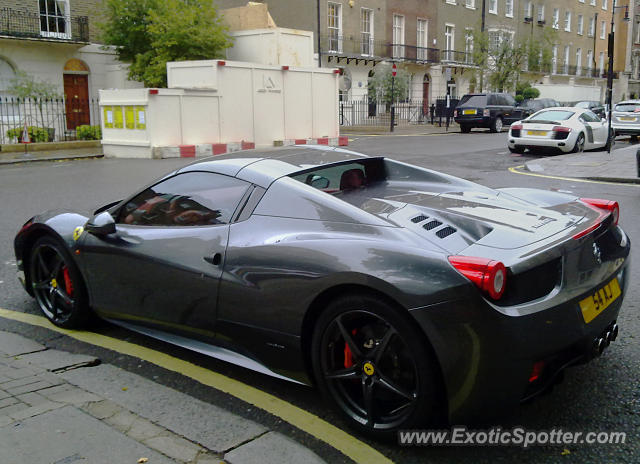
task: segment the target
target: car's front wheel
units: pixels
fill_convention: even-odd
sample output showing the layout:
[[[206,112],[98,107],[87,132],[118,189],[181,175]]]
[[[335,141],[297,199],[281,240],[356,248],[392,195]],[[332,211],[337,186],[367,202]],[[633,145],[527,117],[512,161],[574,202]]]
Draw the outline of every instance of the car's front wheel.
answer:
[[[490,131],[494,133],[498,133],[502,131],[503,127],[503,121],[501,117],[496,117],[492,122],[491,124]]]
[[[64,247],[58,240],[49,236],[44,236],[37,240],[31,250],[29,262],[30,279],[36,301],[42,312],[53,324],[65,328],[78,328],[85,324],[89,318],[88,300],[83,280],[77,267]]]
[[[432,422],[436,417],[436,402],[437,371],[430,352],[423,337],[407,315],[371,296],[364,294],[343,297],[333,301],[318,319],[312,343],[312,358],[315,377],[321,390],[338,408],[351,425],[361,431],[380,438],[390,435],[401,429],[407,429]]]

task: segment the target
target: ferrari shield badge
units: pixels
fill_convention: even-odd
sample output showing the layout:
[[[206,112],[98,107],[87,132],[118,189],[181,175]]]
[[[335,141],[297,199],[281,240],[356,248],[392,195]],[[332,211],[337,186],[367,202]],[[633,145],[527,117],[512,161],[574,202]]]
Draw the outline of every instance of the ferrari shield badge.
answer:
[[[79,226],[75,228],[73,232],[73,240],[76,241],[80,238],[84,230],[85,229],[81,226]]]

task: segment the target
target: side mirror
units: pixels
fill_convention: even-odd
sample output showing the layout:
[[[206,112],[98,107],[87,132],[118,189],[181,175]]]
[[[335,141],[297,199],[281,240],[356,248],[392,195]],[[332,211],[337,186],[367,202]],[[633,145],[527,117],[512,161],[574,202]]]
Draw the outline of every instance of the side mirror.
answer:
[[[114,219],[109,212],[105,211],[95,216],[87,222],[85,226],[85,230],[90,233],[97,236],[104,236],[116,233],[116,225]]]

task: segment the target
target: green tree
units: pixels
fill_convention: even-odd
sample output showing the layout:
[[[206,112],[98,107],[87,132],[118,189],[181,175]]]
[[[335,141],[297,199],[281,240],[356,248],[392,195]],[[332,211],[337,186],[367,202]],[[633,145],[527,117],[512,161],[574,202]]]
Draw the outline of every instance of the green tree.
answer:
[[[408,95],[409,82],[410,78],[409,74],[402,69],[398,68],[393,87],[393,99],[391,91],[393,75],[391,66],[378,66],[373,77],[369,79],[368,86],[368,93],[370,101],[375,101],[389,105],[393,101],[398,102],[406,99]]]
[[[224,57],[224,50],[232,44],[227,28],[221,21],[211,0],[106,0],[107,20],[101,26],[104,44],[115,46],[119,60],[130,63],[129,78],[141,81],[148,87],[166,87],[166,62],[173,61],[212,59]]]
[[[61,94],[58,86],[46,81],[40,80],[29,74],[23,71],[17,71],[15,75],[10,81],[7,89],[10,94],[18,98],[25,99],[30,97],[39,109],[40,119],[39,123],[36,114],[36,126],[40,123],[44,126],[45,121],[43,107],[46,100],[61,98]]]
[[[530,72],[538,72],[547,73],[551,72],[552,62],[553,57],[552,52],[553,46],[557,40],[557,31],[549,27],[545,26],[542,31],[542,34],[535,37],[531,37],[527,42],[528,68]]]

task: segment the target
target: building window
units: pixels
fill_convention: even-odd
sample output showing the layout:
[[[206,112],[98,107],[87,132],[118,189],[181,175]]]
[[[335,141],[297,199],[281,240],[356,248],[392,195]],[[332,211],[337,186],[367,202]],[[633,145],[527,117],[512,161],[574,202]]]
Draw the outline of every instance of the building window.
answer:
[[[497,14],[497,0],[489,0],[489,13],[496,14]]]
[[[466,4],[465,2],[466,7],[471,9],[475,9],[475,0],[466,0]]]
[[[552,27],[555,29],[559,29],[559,15],[560,11],[559,8],[555,8],[553,12],[553,22]]]
[[[473,64],[473,55],[474,43],[473,34],[471,30],[467,30],[465,37],[465,63],[469,64]]]
[[[606,35],[606,23],[605,21],[601,21],[600,34],[600,39],[605,39]]]
[[[607,10],[608,6],[608,4],[607,0],[602,0],[602,8],[603,10]]]
[[[455,37],[455,25],[445,25],[445,61],[454,61],[455,41],[454,43]]]
[[[579,35],[583,35],[583,15],[578,15],[577,26],[577,34]]]
[[[446,0],[446,3],[454,5],[456,5],[456,0]]]
[[[580,76],[582,74],[581,70],[582,66],[582,52],[580,47],[576,51],[576,76]]]
[[[372,56],[373,54],[373,42],[374,38],[373,25],[373,10],[366,8],[361,8],[361,55]]]
[[[636,44],[640,44],[640,22],[636,22],[636,29],[635,42]]]
[[[588,50],[586,58],[587,62],[586,66],[587,70],[587,75],[588,77],[592,77],[593,67],[593,50]]]
[[[527,21],[531,21],[533,18],[533,6],[532,1],[528,0],[525,4],[524,13],[524,20]]]
[[[69,0],[39,0],[40,18],[40,33],[42,37],[63,38],[71,38],[70,23]]]
[[[604,74],[604,63],[605,61],[604,56],[604,52],[600,52],[599,57],[599,66],[598,64],[599,72],[599,76],[603,76]]]
[[[570,50],[570,46],[565,46],[564,53],[564,66],[563,73],[565,74],[569,74],[569,70]]]
[[[589,19],[589,23],[588,36],[590,37],[594,37],[595,33],[595,17],[594,19],[593,17]]]
[[[341,4],[333,3],[328,3],[328,13],[327,24],[328,24],[329,52],[342,52],[342,31]]]
[[[585,0],[579,0],[580,3],[585,3]]]
[[[13,67],[6,61],[0,58],[0,97],[9,96],[8,89],[12,81],[15,77],[15,72]]]
[[[405,19],[403,15],[398,15],[394,14],[393,19],[392,32],[393,48],[392,52],[393,58],[404,58],[404,53],[405,33],[404,29]]]
[[[590,5],[592,6],[596,6],[596,0],[590,0]]]
[[[558,46],[554,45],[552,49],[552,74],[557,74],[557,70],[558,50]]]
[[[505,0],[505,16],[508,17],[513,17],[513,0]]]
[[[426,19],[417,18],[417,45],[418,49],[417,58],[419,60],[427,60],[428,36],[428,23]]]
[[[544,22],[545,18],[544,14],[545,12],[545,6],[543,5],[538,5],[538,12],[537,21],[540,23]]]
[[[568,32],[572,31],[571,30],[571,13],[570,11],[566,11],[565,13],[564,30]]]

